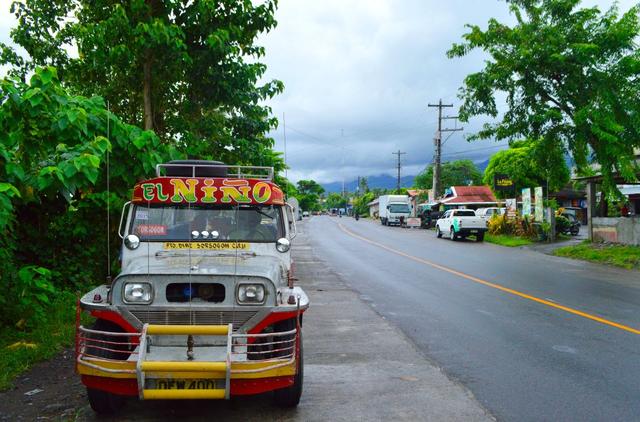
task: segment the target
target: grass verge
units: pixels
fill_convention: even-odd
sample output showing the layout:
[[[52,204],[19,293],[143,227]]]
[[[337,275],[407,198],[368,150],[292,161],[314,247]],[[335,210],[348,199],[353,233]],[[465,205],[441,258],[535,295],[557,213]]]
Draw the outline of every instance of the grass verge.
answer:
[[[640,247],[627,245],[613,245],[597,243],[593,243],[586,241],[578,245],[564,247],[554,250],[553,255],[611,265],[628,269],[640,269]]]
[[[46,322],[29,331],[20,330],[15,327],[2,327],[0,335],[0,392],[12,387],[12,382],[16,376],[26,371],[35,363],[50,358],[56,354],[64,347],[68,347],[74,344],[75,326],[76,298],[72,293],[62,293],[54,300],[48,312],[48,318]]]
[[[484,239],[487,242],[503,246],[510,247],[514,247],[532,244],[534,242],[529,239],[515,236],[505,235],[493,235],[486,232]]]

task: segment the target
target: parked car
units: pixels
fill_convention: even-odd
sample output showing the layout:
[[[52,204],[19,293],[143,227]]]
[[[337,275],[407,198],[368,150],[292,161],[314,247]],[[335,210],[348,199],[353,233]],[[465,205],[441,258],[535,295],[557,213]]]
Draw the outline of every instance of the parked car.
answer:
[[[479,217],[488,225],[490,219],[495,215],[504,215],[506,211],[506,208],[492,207],[487,207],[483,208],[479,208],[475,211],[475,215]]]
[[[484,241],[484,235],[487,230],[487,226],[484,220],[476,215],[473,210],[463,209],[452,209],[445,212],[442,217],[437,220],[436,225],[436,235],[439,239],[446,233],[451,240],[455,240],[459,238],[463,239],[471,235],[475,236],[478,242]]]
[[[305,217],[309,217],[310,215],[309,211],[303,211],[302,216]]]

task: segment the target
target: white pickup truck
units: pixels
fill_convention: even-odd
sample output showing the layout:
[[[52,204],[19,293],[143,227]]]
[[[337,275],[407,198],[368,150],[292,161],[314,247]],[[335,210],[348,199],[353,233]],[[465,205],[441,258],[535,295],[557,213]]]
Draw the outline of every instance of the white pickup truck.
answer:
[[[477,241],[483,241],[485,232],[488,230],[485,221],[481,218],[476,216],[474,210],[464,209],[452,209],[445,212],[441,218],[436,221],[436,234],[439,239],[445,234],[452,240],[459,238],[463,239],[471,235],[475,236]]]

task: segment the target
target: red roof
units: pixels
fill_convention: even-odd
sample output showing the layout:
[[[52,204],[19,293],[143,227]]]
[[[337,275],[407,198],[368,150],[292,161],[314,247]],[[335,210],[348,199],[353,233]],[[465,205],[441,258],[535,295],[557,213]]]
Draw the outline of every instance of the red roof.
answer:
[[[483,203],[492,204],[498,203],[489,186],[452,186],[453,195],[443,199],[440,201],[449,204],[479,204]]]

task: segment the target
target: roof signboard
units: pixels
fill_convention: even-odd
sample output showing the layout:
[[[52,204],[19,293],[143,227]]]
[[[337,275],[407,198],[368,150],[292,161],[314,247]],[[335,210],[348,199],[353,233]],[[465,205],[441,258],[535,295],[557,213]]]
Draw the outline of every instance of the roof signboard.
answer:
[[[265,180],[230,178],[212,178],[194,177],[190,178],[178,177],[158,177],[137,183],[134,188],[132,202],[137,203],[164,204],[208,204],[231,205],[241,204],[254,205],[284,205],[284,196],[282,190],[275,184]]]

